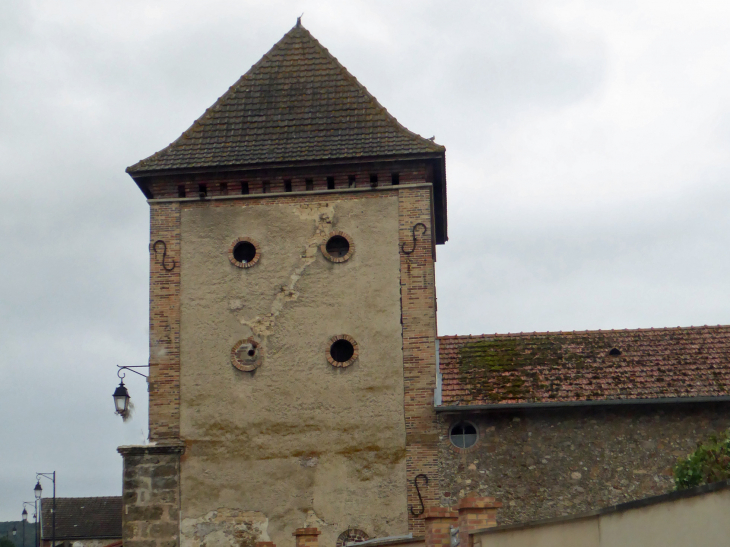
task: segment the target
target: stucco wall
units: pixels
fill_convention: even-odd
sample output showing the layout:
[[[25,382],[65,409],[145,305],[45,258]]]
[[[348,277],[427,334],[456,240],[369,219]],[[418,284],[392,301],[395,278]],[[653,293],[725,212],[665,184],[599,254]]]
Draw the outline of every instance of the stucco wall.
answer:
[[[107,547],[112,546],[117,547],[121,547],[121,538],[113,539],[115,538],[97,539],[70,539],[56,538],[56,544],[63,547]],[[41,540],[41,547],[51,547],[52,541],[50,540]],[[30,544],[32,542],[29,541],[26,543]]]
[[[475,547],[600,547],[598,524],[598,518],[592,519],[576,520],[558,524],[533,527],[521,530],[507,531],[491,534],[478,534],[473,537]]]
[[[293,545],[292,530],[307,524],[321,528],[321,546],[334,546],[338,534],[350,527],[361,528],[372,537],[406,533],[404,393],[400,306],[397,192],[383,192],[339,197],[331,195],[285,203],[250,200],[183,205],[181,224],[181,435],[187,446],[181,467],[182,545],[192,545],[224,538],[272,540],[280,547]],[[350,334],[359,344],[359,359],[347,369],[333,368],[325,359],[330,337],[340,334]],[[230,365],[230,348],[239,340],[254,336],[265,354],[263,364],[253,372],[243,372]],[[335,229],[352,236],[356,249],[350,260],[340,265],[327,261],[318,246]],[[229,245],[240,236],[258,241],[262,256],[255,266],[245,269],[235,267],[228,260]]]
[[[119,542],[122,538],[114,539],[108,539],[95,539],[73,540],[70,541],[71,547],[106,547],[114,544]]]
[[[445,505],[453,504],[468,491],[475,491],[482,495],[493,496],[504,503],[497,517],[500,525],[580,513],[673,490],[672,466],[695,448],[696,442],[730,427],[730,408],[727,404],[683,405],[674,406],[590,408],[556,411],[545,410],[519,413],[463,416],[441,415],[442,428],[440,446],[441,502]],[[465,417],[477,426],[479,434],[477,446],[465,451],[455,450],[448,438],[449,425]]]
[[[525,528],[475,534],[474,547],[684,547],[698,545],[726,545],[730,536],[730,520],[726,517],[730,509],[730,490],[726,489],[606,514]]]

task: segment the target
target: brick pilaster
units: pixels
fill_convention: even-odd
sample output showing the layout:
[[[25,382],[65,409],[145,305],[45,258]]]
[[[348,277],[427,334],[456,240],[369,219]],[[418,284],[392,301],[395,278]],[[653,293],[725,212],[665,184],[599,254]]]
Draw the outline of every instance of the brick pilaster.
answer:
[[[292,534],[296,539],[296,547],[318,547],[318,537],[321,533],[315,526],[310,528],[299,528]]]
[[[460,547],[472,547],[470,534],[477,530],[493,527],[497,525],[496,515],[498,509],[502,506],[501,502],[496,501],[494,497],[473,497],[469,496],[464,498],[459,502],[458,509]]]
[[[457,511],[446,507],[434,507],[425,509],[423,516],[425,523],[425,547],[450,547],[451,541],[451,528],[458,526],[459,515]]]
[[[180,243],[181,235],[179,203],[155,203],[151,205],[150,240],[150,317],[149,362],[150,366],[149,389],[149,429],[151,441],[180,439],[180,271],[181,261]]]
[[[421,479],[418,485],[425,507],[437,505],[438,479],[438,425],[433,403],[436,373],[436,344],[435,279],[432,222],[432,193],[430,187],[409,188],[404,186],[399,192],[399,231],[401,267],[401,304],[403,339],[404,377],[404,403],[406,434],[406,464],[408,505],[417,511],[421,506],[414,482],[418,475],[425,474],[428,478],[428,485]],[[409,530],[418,536],[424,534],[424,522],[422,516],[416,517],[409,511]],[[425,233],[421,226],[416,227],[420,223],[426,226]],[[415,228],[416,237],[415,248],[413,237]]]

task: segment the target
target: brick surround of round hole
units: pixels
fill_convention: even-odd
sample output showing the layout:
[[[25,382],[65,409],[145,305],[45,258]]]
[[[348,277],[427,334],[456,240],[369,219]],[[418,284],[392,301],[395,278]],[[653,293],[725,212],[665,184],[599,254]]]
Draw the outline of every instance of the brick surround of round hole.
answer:
[[[478,427],[471,422],[462,420],[452,424],[449,428],[449,444],[451,449],[459,453],[469,453],[477,450],[479,444],[480,436]]]
[[[261,365],[263,360],[263,347],[252,337],[238,341],[231,349],[231,362],[233,366],[242,371],[253,371]]]
[[[326,350],[326,357],[328,361],[332,366],[340,368],[348,367],[356,361],[359,355],[359,348],[355,339],[348,335],[343,334],[332,337],[329,341]],[[349,352],[351,348],[351,356],[345,360],[337,360],[332,355],[344,350]]]
[[[359,529],[349,528],[340,534],[337,538],[336,547],[343,547],[345,544],[354,542],[356,543],[365,541],[371,538],[363,531]]]
[[[228,256],[231,263],[235,266],[241,268],[249,268],[253,266],[260,260],[261,256],[260,245],[253,239],[246,237],[242,237],[235,240],[230,246],[228,252]],[[241,260],[238,258],[244,258]]]
[[[339,231],[334,231],[329,234],[324,242],[320,245],[320,249],[324,257],[335,263],[341,263],[350,259],[355,249],[354,243],[351,237],[346,233]]]

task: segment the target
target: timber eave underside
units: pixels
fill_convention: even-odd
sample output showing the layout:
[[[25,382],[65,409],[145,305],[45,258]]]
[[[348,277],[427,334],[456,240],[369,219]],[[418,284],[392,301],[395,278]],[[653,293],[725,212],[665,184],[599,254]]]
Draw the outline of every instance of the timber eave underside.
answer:
[[[730,402],[730,396],[706,396],[702,397],[681,397],[646,399],[618,399],[596,400],[549,402],[521,403],[504,403],[469,405],[445,405],[435,406],[435,412],[442,413],[508,412],[519,410],[546,409],[556,409],[582,407],[605,407],[659,405],[687,404],[726,403]]]
[[[130,166],[125,171],[134,179],[154,176],[187,175],[205,173],[217,173],[245,171],[253,171],[294,168],[301,168],[368,163],[406,161],[444,159],[444,152],[436,152],[427,154],[415,154],[384,156],[354,157],[337,158],[322,160],[305,160],[289,162],[273,162],[249,164],[215,165],[197,167],[155,170],[142,170],[132,171]]]

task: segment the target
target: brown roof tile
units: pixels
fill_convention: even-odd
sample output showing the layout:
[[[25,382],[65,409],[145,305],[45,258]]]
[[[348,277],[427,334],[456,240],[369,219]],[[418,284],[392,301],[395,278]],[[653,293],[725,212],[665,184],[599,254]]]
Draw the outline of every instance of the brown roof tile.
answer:
[[[242,77],[179,138],[164,149],[128,168],[127,172],[134,176],[153,171],[320,160],[443,154],[444,148],[407,130],[304,28],[297,24],[271,50]]]
[[[118,496],[106,497],[56,498],[56,508],[55,535],[57,540],[83,538],[122,538],[122,497]],[[42,524],[42,538],[50,540],[52,536],[52,506],[53,500],[49,498],[43,498],[41,506]]]
[[[626,400],[730,396],[730,326],[684,328],[595,331],[440,337],[439,355],[442,378],[442,406],[448,406]],[[610,355],[612,349],[618,350],[621,355]]]

